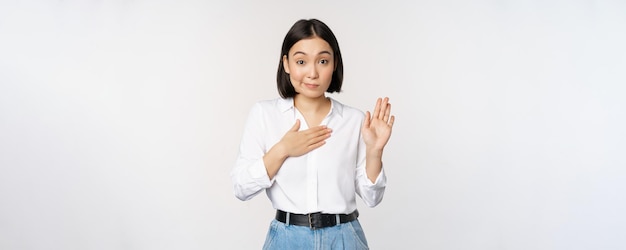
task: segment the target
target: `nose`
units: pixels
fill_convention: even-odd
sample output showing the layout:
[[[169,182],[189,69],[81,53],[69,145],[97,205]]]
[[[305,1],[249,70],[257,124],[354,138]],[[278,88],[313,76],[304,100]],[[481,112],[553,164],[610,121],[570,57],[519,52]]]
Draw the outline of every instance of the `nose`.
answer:
[[[317,65],[311,65],[311,66],[307,75],[308,78],[313,79],[317,79],[319,75],[318,72]]]

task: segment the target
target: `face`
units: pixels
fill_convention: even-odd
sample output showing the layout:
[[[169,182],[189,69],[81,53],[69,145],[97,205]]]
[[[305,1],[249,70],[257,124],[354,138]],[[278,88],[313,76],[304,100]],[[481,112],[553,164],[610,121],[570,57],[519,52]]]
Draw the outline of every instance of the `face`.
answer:
[[[329,88],[335,67],[333,51],[329,44],[324,40],[318,37],[301,40],[294,44],[289,51],[288,56],[283,56],[283,63],[285,71],[289,76],[293,86],[298,95],[314,99],[317,98],[324,98],[326,90]]]

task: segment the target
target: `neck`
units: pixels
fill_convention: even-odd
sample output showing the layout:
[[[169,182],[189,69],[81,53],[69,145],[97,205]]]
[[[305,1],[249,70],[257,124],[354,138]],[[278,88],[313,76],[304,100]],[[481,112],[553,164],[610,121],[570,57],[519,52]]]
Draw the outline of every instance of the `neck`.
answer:
[[[302,112],[314,112],[327,110],[327,109],[330,104],[330,99],[324,96],[320,96],[319,98],[308,98],[299,94],[294,97],[294,106],[299,110]]]

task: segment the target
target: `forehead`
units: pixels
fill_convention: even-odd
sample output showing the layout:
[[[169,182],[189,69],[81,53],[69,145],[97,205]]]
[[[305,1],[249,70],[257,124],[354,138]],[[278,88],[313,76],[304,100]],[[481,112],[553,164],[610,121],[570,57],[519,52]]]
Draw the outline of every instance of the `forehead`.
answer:
[[[316,36],[314,37],[300,40],[293,45],[290,50],[288,54],[292,55],[298,52],[301,52],[308,55],[316,55],[322,52],[326,52],[333,53],[331,46],[324,40]]]

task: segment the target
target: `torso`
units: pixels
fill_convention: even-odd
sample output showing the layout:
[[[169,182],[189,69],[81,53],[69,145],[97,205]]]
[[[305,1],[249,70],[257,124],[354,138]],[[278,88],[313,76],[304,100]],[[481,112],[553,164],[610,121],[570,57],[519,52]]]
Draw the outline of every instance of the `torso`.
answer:
[[[331,101],[327,98],[325,98],[323,103],[319,109],[313,110],[314,109],[308,110],[298,105],[297,100],[294,104],[295,106],[304,118],[308,128],[319,126],[329,113],[331,108]]]

